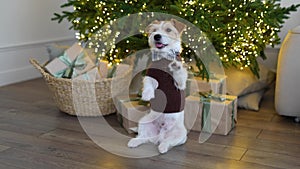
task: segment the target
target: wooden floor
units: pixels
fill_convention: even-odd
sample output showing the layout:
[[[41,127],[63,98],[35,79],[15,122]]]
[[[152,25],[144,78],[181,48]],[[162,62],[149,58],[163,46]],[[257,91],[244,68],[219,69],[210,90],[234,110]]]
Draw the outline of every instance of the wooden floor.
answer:
[[[57,169],[61,168],[84,169],[102,168],[107,169],[153,169],[157,168],[162,169],[193,169],[197,168],[210,169],[273,169],[278,168],[293,169],[300,168],[300,125],[293,122],[293,118],[278,116],[274,109],[274,90],[270,89],[266,94],[262,103],[260,111],[256,112],[243,110],[238,110],[238,123],[236,128],[227,136],[214,135],[206,142],[200,145],[197,141],[200,133],[192,132],[189,135],[188,141],[185,145],[174,148],[166,154],[140,159],[123,157],[112,154],[102,149],[90,139],[81,126],[78,119],[58,111],[53,102],[49,91],[42,79],[37,79],[0,88],[0,169],[7,169],[19,168],[30,169]],[[118,125],[115,115],[111,115],[106,118],[109,123],[122,133],[123,129]],[[102,137],[103,141],[110,139]],[[124,148],[127,142],[124,141]]]

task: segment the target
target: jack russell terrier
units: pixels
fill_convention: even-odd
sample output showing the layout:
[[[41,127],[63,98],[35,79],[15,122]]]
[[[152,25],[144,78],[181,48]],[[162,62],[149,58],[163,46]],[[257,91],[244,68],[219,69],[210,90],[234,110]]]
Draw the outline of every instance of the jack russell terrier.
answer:
[[[179,55],[182,49],[181,44],[181,33],[185,30],[186,25],[174,19],[166,21],[154,21],[145,29],[148,34],[148,42],[151,49],[152,57],[152,62],[148,68],[146,75],[143,80],[143,85],[142,100],[150,101],[150,112],[139,120],[137,132],[138,132],[137,138],[132,138],[128,143],[128,147],[136,147],[142,144],[150,142],[156,144],[160,153],[165,153],[173,147],[184,144],[187,139],[187,131],[184,124],[184,116],[185,94],[184,90],[186,86],[187,74],[186,68],[184,68]]]

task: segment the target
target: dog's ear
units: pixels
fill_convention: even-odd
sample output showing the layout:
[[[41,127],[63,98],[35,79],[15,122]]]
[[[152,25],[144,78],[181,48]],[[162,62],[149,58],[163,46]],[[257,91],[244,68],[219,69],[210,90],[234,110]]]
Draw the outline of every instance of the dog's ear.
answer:
[[[155,24],[160,24],[160,21],[156,20],[152,21],[154,22],[150,22],[152,23],[148,25],[145,30],[145,33],[149,34],[150,32],[150,30],[154,23]]]
[[[186,25],[185,24],[180,22],[175,19],[171,19],[171,22],[181,35],[182,31],[183,32],[186,27]]]
[[[160,24],[161,22],[162,21],[155,20],[150,24]]]
[[[146,32],[149,36],[149,34],[152,24],[148,25],[145,29],[145,34]]]

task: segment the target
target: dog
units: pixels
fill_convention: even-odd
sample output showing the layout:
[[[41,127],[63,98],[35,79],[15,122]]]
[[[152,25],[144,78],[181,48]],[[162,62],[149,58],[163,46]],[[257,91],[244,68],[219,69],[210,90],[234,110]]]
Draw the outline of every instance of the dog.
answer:
[[[186,87],[186,81],[188,77],[187,78],[188,74],[186,68],[184,68],[182,62],[175,60],[173,62],[169,64],[169,68],[172,73],[174,79],[174,83],[177,88],[181,90],[184,90]]]
[[[173,147],[184,144],[187,139],[187,130],[184,124],[184,109],[185,95],[184,90],[186,86],[187,75],[187,71],[184,67],[179,56],[182,50],[181,43],[181,33],[185,30],[186,25],[174,19],[164,21],[154,21],[145,29],[148,34],[148,41],[152,55],[152,62],[148,68],[146,75],[143,80],[142,100],[150,101],[150,112],[139,120],[137,131],[138,135],[134,138],[130,139],[128,143],[128,147],[133,148],[145,143],[149,143],[150,142],[158,145],[158,151],[161,153],[165,153]]]

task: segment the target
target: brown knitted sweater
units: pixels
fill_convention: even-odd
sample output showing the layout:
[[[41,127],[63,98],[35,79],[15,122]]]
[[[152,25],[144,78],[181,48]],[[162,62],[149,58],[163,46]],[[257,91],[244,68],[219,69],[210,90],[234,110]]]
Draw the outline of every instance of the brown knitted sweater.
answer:
[[[168,65],[172,62],[166,59],[160,59],[162,60],[154,61],[152,62],[147,70],[147,71],[146,75],[155,79],[158,81],[158,87],[155,91],[155,98],[151,99],[150,101],[151,109],[158,112],[169,113],[174,113],[178,112],[183,111],[185,103],[185,94],[184,90],[179,90],[174,84],[174,80],[168,66]]]

